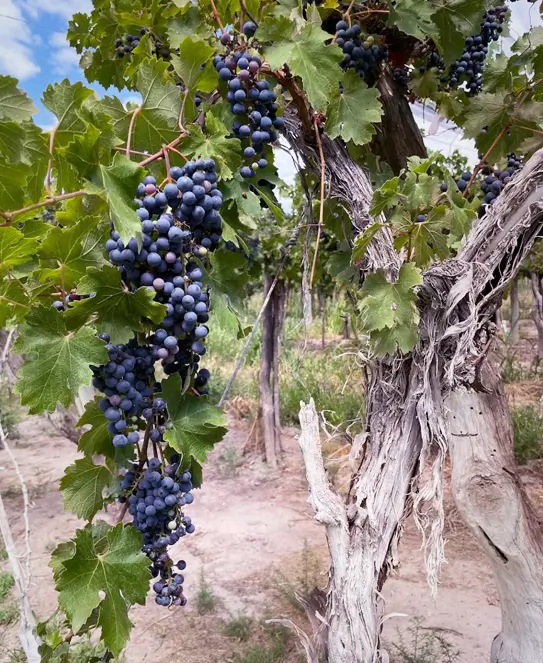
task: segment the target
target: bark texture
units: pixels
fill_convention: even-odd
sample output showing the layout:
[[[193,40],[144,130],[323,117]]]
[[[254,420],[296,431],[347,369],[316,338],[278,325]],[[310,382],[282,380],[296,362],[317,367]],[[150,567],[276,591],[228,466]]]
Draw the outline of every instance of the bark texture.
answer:
[[[419,341],[412,354],[372,360],[367,395],[367,417],[365,433],[355,438],[350,458],[352,475],[348,499],[343,502],[330,486],[318,461],[318,421],[310,405],[301,409],[302,435],[300,439],[312,501],[317,518],[326,525],[332,563],[329,582],[327,610],[323,620],[328,632],[316,634],[315,643],[326,637],[329,663],[375,663],[385,658],[379,648],[383,609],[379,593],[390,569],[397,564],[396,548],[404,520],[411,508],[424,538],[428,579],[434,591],[437,586],[437,576],[443,557],[442,471],[448,443],[444,398],[459,388],[474,388],[478,378],[478,367],[487,354],[496,329],[493,319],[502,298],[543,225],[543,151],[538,152],[507,187],[485,217],[479,219],[458,256],[427,271],[419,294],[420,324]],[[343,144],[322,136],[328,194],[345,206],[355,227],[361,231],[371,222],[368,211],[373,191],[365,171],[350,159]],[[380,231],[368,248],[362,270],[384,269],[393,280],[401,263],[388,230]],[[315,149],[293,116],[286,114],[290,144],[307,166],[319,172]],[[426,465],[432,461],[431,471],[423,475]]]
[[[272,467],[276,467],[281,449],[281,434],[279,404],[279,350],[285,315],[287,290],[284,281],[279,280],[276,284],[269,301],[263,312],[262,323],[261,358],[259,380],[259,407],[256,430],[257,438],[257,447],[263,448],[267,463]],[[270,274],[264,274],[264,296],[267,295],[274,279]]]
[[[543,290],[540,275],[534,271],[531,274],[531,281],[532,291],[534,299],[534,303],[531,316],[535,324],[538,334],[537,359],[537,365],[543,360]]]
[[[518,278],[515,278],[512,283],[510,293],[511,314],[510,319],[510,330],[509,341],[513,346],[519,342],[519,334],[520,306],[519,295]]]
[[[457,391],[448,398],[450,430],[449,445],[452,464],[452,484],[457,505],[467,523],[485,550],[491,562],[499,595],[502,618],[502,630],[492,644],[491,663],[526,663],[543,659],[543,532],[517,475],[513,451],[513,437],[507,400],[496,379],[498,371],[495,365],[487,372],[490,384],[481,386],[490,391]]]

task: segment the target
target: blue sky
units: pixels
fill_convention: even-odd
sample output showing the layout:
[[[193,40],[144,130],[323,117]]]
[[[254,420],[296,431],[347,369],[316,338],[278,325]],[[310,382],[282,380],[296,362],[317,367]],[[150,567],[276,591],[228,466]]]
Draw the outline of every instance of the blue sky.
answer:
[[[0,0],[0,73],[11,75],[19,79],[20,85],[33,99],[39,111],[34,120],[45,129],[54,127],[54,118],[40,103],[42,93],[47,85],[67,77],[72,81],[85,80],[78,66],[79,57],[66,41],[65,35],[69,18],[76,12],[91,12],[92,0]],[[477,157],[471,144],[450,133],[450,127],[440,125],[435,130],[430,127],[433,118],[422,118],[415,108],[417,119],[426,129],[428,146],[446,153],[458,146],[471,160]],[[510,4],[512,15],[510,30],[512,36],[506,40],[505,47],[533,26],[542,24],[539,12],[541,2],[530,3],[526,0]],[[120,95],[124,102],[135,95],[125,92]],[[91,85],[101,95],[105,92],[99,85]]]
[[[72,81],[80,80],[97,91],[101,95],[105,92],[100,86],[87,84],[78,65],[79,57],[65,39],[68,21],[74,12],[89,12],[93,9],[91,0],[0,0],[0,74],[8,74],[19,79],[20,85],[32,98],[39,112],[33,119],[46,130],[54,127],[54,118],[43,106],[40,101],[43,91],[49,84],[68,78]],[[120,96],[124,101],[133,95],[126,93]]]

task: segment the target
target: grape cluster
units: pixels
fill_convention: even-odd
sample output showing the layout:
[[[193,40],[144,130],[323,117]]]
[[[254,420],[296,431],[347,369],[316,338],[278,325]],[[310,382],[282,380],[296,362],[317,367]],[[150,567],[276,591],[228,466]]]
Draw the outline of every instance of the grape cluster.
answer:
[[[483,202],[478,210],[479,216],[484,216],[488,205],[492,205],[500,194],[504,187],[510,182],[513,175],[523,167],[522,158],[517,157],[514,153],[507,154],[507,165],[503,170],[499,169],[493,169],[489,166],[485,166],[482,170],[483,178],[481,185],[481,189],[484,194]]]
[[[141,37],[143,37],[146,33],[150,35],[152,46],[155,54],[166,60],[170,60],[171,52],[167,44],[165,35],[154,35],[149,28],[143,27],[140,30],[140,35],[128,34],[121,38],[115,39],[116,56],[120,58],[131,54],[134,49],[139,45]]]
[[[395,82],[401,89],[405,94],[409,88],[409,79],[410,81],[409,71],[405,68],[395,68],[393,72],[393,78]]]
[[[251,178],[255,176],[258,169],[266,168],[268,164],[264,154],[266,145],[278,140],[276,130],[281,130],[284,126],[283,118],[277,116],[278,105],[276,101],[276,94],[265,79],[258,80],[261,63],[260,58],[247,52],[233,53],[224,57],[218,56],[214,57],[214,65],[221,81],[227,82],[228,90],[226,97],[236,118],[232,126],[233,134],[242,141],[246,163],[240,170],[242,178]]]
[[[374,83],[380,63],[388,58],[388,49],[380,43],[372,36],[362,36],[362,27],[358,24],[354,24],[350,28],[345,20],[340,20],[336,25],[336,42],[342,49],[344,58],[340,63],[340,65],[344,71],[353,68],[370,86]]]
[[[454,62],[450,67],[448,79],[450,87],[454,88],[465,83],[467,87],[468,94],[473,95],[478,93],[482,86],[482,77],[486,57],[490,43],[499,39],[500,34],[503,30],[502,25],[508,12],[508,8],[504,5],[496,8],[491,8],[485,13],[479,34],[465,38],[465,47],[460,59]]]
[[[181,471],[178,456],[173,454],[170,464],[163,465],[159,459],[153,458],[148,461],[146,470],[142,473],[136,464],[125,474],[120,488],[127,493],[128,511],[132,516],[134,526],[141,532],[144,544],[143,549],[151,561],[151,574],[157,579],[153,585],[156,603],[163,606],[177,605],[182,607],[186,602],[182,587],[185,577],[180,573],[186,566],[185,562],[181,561],[174,564],[168,554],[168,547],[178,542],[182,537],[195,531],[195,527],[190,518],[183,513],[183,507],[193,503],[191,473]]]

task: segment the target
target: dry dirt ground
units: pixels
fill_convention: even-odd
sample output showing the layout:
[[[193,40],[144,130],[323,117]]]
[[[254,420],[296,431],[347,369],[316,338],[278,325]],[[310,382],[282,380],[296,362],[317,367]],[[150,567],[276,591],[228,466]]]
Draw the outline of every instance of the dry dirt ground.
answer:
[[[124,659],[128,663],[166,663],[172,659],[190,663],[224,663],[248,646],[224,635],[221,627],[232,614],[244,613],[259,618],[291,617],[304,628],[306,624],[302,615],[296,611],[279,590],[278,571],[288,578],[300,573],[300,560],[305,541],[321,562],[320,583],[325,584],[326,550],[323,530],[312,518],[294,429],[284,430],[285,464],[278,472],[271,472],[257,459],[242,459],[238,454],[246,439],[248,425],[234,421],[226,439],[214,451],[205,472],[203,488],[197,494],[190,513],[197,527],[196,533],[180,542],[173,556],[187,559],[186,586],[189,606],[170,612],[148,600],[147,606],[134,608],[132,617],[135,627]],[[420,540],[413,526],[408,525],[400,551],[401,569],[385,586],[386,609],[385,640],[394,641],[414,616],[424,618],[426,627],[437,628],[462,651],[460,663],[486,663],[492,638],[499,631],[500,611],[490,569],[475,541],[468,535],[452,509],[448,509],[448,565],[444,568],[438,597],[432,599],[426,584]],[[30,416],[20,428],[21,436],[14,449],[30,490],[33,506],[30,513],[33,577],[30,601],[39,618],[45,618],[57,605],[48,560],[51,551],[58,542],[70,538],[79,521],[64,511],[57,484],[64,468],[77,456],[74,444],[56,435],[46,420]],[[6,454],[0,450],[0,490],[5,499],[15,537],[20,544],[23,537],[22,506],[15,477]],[[196,613],[195,598],[202,571],[208,584],[221,601],[215,614],[202,617]],[[17,646],[16,625],[0,631],[2,649]],[[284,661],[302,661],[294,643]],[[250,642],[258,641],[264,631],[258,627]]]

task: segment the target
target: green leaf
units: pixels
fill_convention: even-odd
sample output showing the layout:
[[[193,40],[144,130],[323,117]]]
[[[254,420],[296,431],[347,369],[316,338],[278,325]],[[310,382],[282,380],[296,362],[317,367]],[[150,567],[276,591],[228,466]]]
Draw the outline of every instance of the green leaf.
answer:
[[[376,235],[382,228],[387,227],[381,223],[373,223],[365,229],[363,233],[357,236],[354,245],[352,255],[352,259],[354,263],[358,263],[364,259],[368,247]]]
[[[221,178],[230,179],[238,169],[241,164],[241,145],[238,139],[229,138],[230,133],[223,123],[213,115],[208,113],[206,120],[206,135],[198,124],[192,124],[187,127],[191,134],[183,140],[183,152],[188,156],[197,156],[201,158],[213,158],[220,164]]]
[[[313,107],[318,111],[323,111],[327,108],[331,96],[337,91],[340,82],[344,75],[339,66],[342,56],[340,48],[335,44],[326,44],[331,35],[312,23],[308,23],[290,40],[283,40],[266,49],[264,53],[272,69],[276,70],[287,64],[294,75],[299,76],[302,80],[304,88]]]
[[[90,426],[89,430],[85,431],[79,439],[78,448],[86,456],[90,458],[95,455],[102,455],[113,458],[115,450],[112,443],[112,436],[107,430],[108,421],[106,419],[103,412],[99,409],[97,400],[88,402],[85,406],[85,411],[77,423],[76,427]]]
[[[364,329],[370,333],[370,339],[375,345],[376,352],[380,354],[391,354],[395,352],[397,347],[403,352],[409,352],[416,343],[419,314],[415,304],[417,297],[414,288],[422,283],[421,271],[412,263],[402,264],[396,283],[391,283],[387,278],[383,269],[367,276],[361,291],[362,298],[361,309],[361,318]]]
[[[12,319],[18,323],[23,319],[30,307],[28,304],[28,296],[23,286],[19,281],[10,279],[3,277],[0,281],[0,328],[5,327],[7,322]]]
[[[101,180],[101,195],[107,201],[111,218],[115,228],[120,235],[122,240],[126,245],[131,238],[141,239],[141,222],[133,207],[133,202],[137,186],[142,178],[142,172],[138,165],[120,154],[115,154],[111,166],[100,166]]]
[[[24,189],[25,183],[30,173],[28,167],[21,163],[13,164],[3,163],[0,157],[0,167],[2,175],[0,178],[0,211],[14,211],[22,207],[24,200]]]
[[[12,120],[16,122],[22,122],[30,120],[37,110],[32,102],[24,92],[17,88],[17,80],[9,76],[0,75],[0,120]]]
[[[132,144],[134,149],[151,153],[158,151],[163,145],[172,142],[179,134],[179,118],[182,102],[182,95],[178,87],[172,82],[168,72],[169,62],[148,58],[142,62],[138,69],[137,88],[143,98],[140,108],[137,112],[133,128]]]
[[[387,23],[400,31],[413,36],[423,41],[428,35],[434,38],[438,42],[438,31],[433,19],[437,9],[427,0],[399,0],[389,4],[389,15]]]
[[[436,12],[432,19],[439,29],[439,36],[438,41],[441,47],[441,51],[447,65],[453,62],[461,53],[465,44],[465,37],[478,35],[480,28],[481,20],[484,14],[485,8],[485,0],[433,0],[432,4],[436,8]]]
[[[213,34],[213,30],[208,24],[200,8],[196,6],[191,6],[184,12],[182,16],[178,15],[168,22],[166,31],[172,44],[178,44],[187,37],[197,35],[201,38],[205,38],[209,37]]]
[[[66,314],[60,313],[51,307],[40,307],[32,310],[27,317],[16,345],[17,351],[28,355],[20,371],[20,378],[15,388],[21,396],[21,404],[28,405],[30,413],[54,412],[59,402],[67,408],[77,395],[80,387],[91,385],[92,373],[89,364],[99,365],[107,361],[108,356],[103,343],[91,328],[84,327],[75,331],[68,330]]]
[[[480,134],[482,129],[488,126],[503,125],[507,120],[510,107],[510,100],[509,96],[506,92],[492,93],[483,92],[474,97],[470,101],[469,110],[467,115],[467,119],[463,127],[465,136],[474,138]]]
[[[56,116],[58,124],[55,129],[55,146],[65,146],[72,142],[76,136],[84,134],[88,125],[82,114],[82,107],[86,100],[95,95],[94,91],[83,86],[80,81],[72,84],[65,78],[62,82],[47,86],[42,99],[44,106]]]
[[[223,438],[227,431],[225,417],[223,411],[219,408],[210,404],[206,397],[199,397],[186,394],[181,398],[181,377],[177,374],[173,374],[162,383],[163,389],[162,396],[166,400],[169,420],[173,426],[165,432],[165,438],[169,445],[182,455],[185,463],[191,456],[202,462],[207,461],[207,453]]]
[[[379,92],[374,88],[369,88],[354,71],[350,70],[345,75],[343,81],[343,93],[337,88],[332,95],[328,110],[326,122],[326,130],[331,139],[340,137],[347,142],[351,141],[358,145],[362,145],[370,141],[375,132],[372,122],[379,122],[383,112],[379,99]]]
[[[23,233],[10,226],[0,227],[0,275],[4,275],[14,267],[22,265],[29,261],[31,257],[35,254],[38,244],[35,239],[26,239]]]
[[[395,177],[385,182],[379,189],[374,192],[371,209],[369,211],[370,215],[374,217],[379,215],[387,208],[396,203],[400,198],[400,193],[402,181],[399,177]]]
[[[75,302],[73,308],[65,314],[74,323],[88,318],[92,315],[96,316],[96,325],[100,331],[105,331],[110,335],[112,343],[124,343],[134,336],[134,332],[145,331],[145,317],[157,324],[161,322],[165,316],[165,306],[154,301],[154,294],[144,286],[131,293],[122,283],[120,270],[111,266],[106,266],[100,270],[94,267],[89,267],[86,274],[80,281],[78,287],[78,293],[83,294],[95,293],[94,296]]]
[[[172,64],[175,70],[187,88],[191,91],[196,89],[198,82],[204,73],[201,67],[208,61],[216,50],[198,37],[191,36],[185,38],[181,43],[179,47],[179,56],[175,55],[172,56]]]
[[[141,552],[142,537],[134,527],[121,524],[114,527],[101,525],[89,526],[76,532],[74,554],[61,562],[63,570],[57,578],[56,585],[59,595],[59,602],[70,621],[73,631],[77,631],[88,619],[95,608],[99,608],[98,624],[101,628],[103,641],[115,656],[119,654],[127,642],[132,624],[128,617],[128,604],[144,604],[150,578],[148,558]]]
[[[66,469],[59,486],[63,496],[65,510],[71,511],[84,520],[91,520],[97,512],[103,508],[104,502],[103,492],[107,486],[111,485],[113,478],[108,468],[103,465],[96,465],[89,457],[77,460]]]
[[[285,16],[274,16],[269,14],[259,23],[258,30],[258,41],[261,43],[274,43],[290,39],[292,35],[295,26],[291,20]]]
[[[24,152],[23,147],[25,132],[24,128],[19,124],[15,122],[6,122],[0,121],[0,154],[3,154],[7,161],[14,163],[22,160]]]
[[[39,280],[52,280],[64,290],[70,290],[85,275],[87,267],[104,265],[105,261],[103,255],[105,242],[110,230],[98,219],[86,217],[70,228],[64,229],[57,227],[51,229],[42,243],[39,250],[40,264],[38,275]]]

